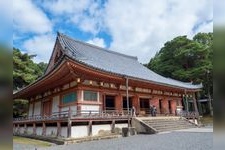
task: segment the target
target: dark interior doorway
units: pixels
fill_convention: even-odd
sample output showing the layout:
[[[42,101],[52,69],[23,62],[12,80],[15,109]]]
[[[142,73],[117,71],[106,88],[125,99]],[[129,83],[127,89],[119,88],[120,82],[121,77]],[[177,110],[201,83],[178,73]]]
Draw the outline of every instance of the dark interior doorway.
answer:
[[[123,97],[123,110],[127,110],[127,98],[125,97]],[[130,96],[129,98],[129,109],[133,108],[132,107],[132,100]]]
[[[159,113],[162,113],[162,99],[160,99],[159,102]]]
[[[172,114],[172,109],[171,100],[169,100],[168,103],[169,109],[169,113]]]
[[[140,102],[139,100],[140,106],[140,111],[143,111],[145,115],[146,114],[150,114],[150,108],[149,99],[144,98],[140,98]]]
[[[115,96],[106,95],[105,98],[105,110],[115,110]]]

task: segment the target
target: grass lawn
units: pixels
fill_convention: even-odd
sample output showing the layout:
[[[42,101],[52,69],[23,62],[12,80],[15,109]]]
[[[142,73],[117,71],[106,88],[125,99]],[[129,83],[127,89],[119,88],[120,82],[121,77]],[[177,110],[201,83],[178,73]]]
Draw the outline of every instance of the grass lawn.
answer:
[[[51,143],[50,143],[43,141],[33,139],[16,136],[13,136],[13,143],[24,144],[30,145],[34,145],[40,147],[47,147],[51,146]]]

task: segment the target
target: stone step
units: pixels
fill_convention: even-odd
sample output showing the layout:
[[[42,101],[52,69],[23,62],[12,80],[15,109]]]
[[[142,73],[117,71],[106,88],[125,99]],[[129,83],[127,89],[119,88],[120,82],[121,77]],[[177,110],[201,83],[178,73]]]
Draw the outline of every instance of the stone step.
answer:
[[[185,120],[172,120],[160,121],[156,120],[152,121],[151,119],[151,121],[145,120],[144,122],[154,123],[155,122],[160,122],[158,123],[165,122],[188,122]]]
[[[144,119],[143,121],[151,127],[152,127],[158,131],[159,132],[171,131],[176,130],[183,129],[194,128],[195,126],[187,121],[187,120],[182,119],[178,118],[169,118],[165,119],[158,118],[154,119]]]
[[[186,125],[182,125],[180,126],[156,126],[158,127],[151,126],[154,127],[156,129],[161,129],[164,128],[162,129],[167,128],[174,128],[185,127],[189,128],[194,126]]]
[[[191,124],[189,122],[185,121],[176,121],[172,122],[145,122],[145,123],[153,125],[156,124]]]
[[[164,125],[162,126],[171,125],[188,125],[186,124],[191,125],[193,124],[185,122],[171,123],[148,123],[144,122],[147,124],[153,126]]]
[[[155,129],[159,132],[171,131],[184,129],[194,128],[192,127],[178,127],[174,128],[170,128],[160,129]]]
[[[154,127],[155,128],[168,127],[176,127],[183,126],[192,127],[194,125],[183,124],[181,125],[156,125],[152,126],[154,125],[148,125]]]
[[[144,120],[142,121],[152,123],[157,122],[186,122],[186,120]]]

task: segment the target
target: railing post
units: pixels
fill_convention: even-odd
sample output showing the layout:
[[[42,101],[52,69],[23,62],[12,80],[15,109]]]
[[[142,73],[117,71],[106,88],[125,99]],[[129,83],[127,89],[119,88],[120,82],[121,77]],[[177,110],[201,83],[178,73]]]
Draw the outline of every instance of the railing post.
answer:
[[[115,120],[112,120],[111,128],[111,132],[114,133],[115,133]]]
[[[33,123],[33,135],[36,135],[36,123]]]
[[[88,136],[91,136],[92,134],[92,121],[89,121],[88,128]]]
[[[25,122],[24,126],[24,130],[25,128],[24,133],[27,134],[27,124]]]
[[[20,134],[20,125],[18,123],[17,128],[17,133]]]
[[[68,121],[67,132],[67,137],[70,138],[71,136],[72,120],[71,122],[71,108],[69,107],[68,117]]]
[[[46,136],[46,125],[44,121],[42,124],[42,135],[45,136]]]
[[[61,123],[59,122],[57,122],[57,137],[60,137],[61,135]]]

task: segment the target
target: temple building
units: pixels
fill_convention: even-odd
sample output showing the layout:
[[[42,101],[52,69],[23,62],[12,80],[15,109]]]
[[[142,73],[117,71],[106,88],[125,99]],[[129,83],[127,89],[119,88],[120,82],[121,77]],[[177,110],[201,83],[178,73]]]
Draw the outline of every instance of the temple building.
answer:
[[[201,90],[202,85],[194,85],[191,83],[187,83],[164,77],[155,73],[139,63],[137,57],[130,56],[112,51],[73,39],[63,34],[58,33],[52,54],[47,68],[43,76],[33,83],[13,94],[13,99],[25,99],[29,100],[29,105],[28,118],[14,121],[14,126],[17,127],[25,126],[24,130],[38,134],[37,128],[41,126],[41,135],[49,133],[47,126],[56,126],[55,134],[60,135],[65,132],[65,137],[71,137],[76,132],[71,129],[73,122],[80,122],[88,119],[88,115],[95,119],[102,120],[97,117],[92,116],[102,115],[106,116],[106,114],[114,116],[115,126],[117,122],[122,121],[128,112],[129,108],[135,107],[137,115],[142,116],[148,115],[150,106],[156,106],[157,110],[157,115],[176,115],[177,108],[182,108],[184,104],[183,99],[184,95],[193,98],[195,110],[197,109],[195,95],[195,93]],[[64,115],[71,115],[76,116],[68,128],[68,122],[64,120],[56,119]],[[83,133],[77,130],[80,134],[87,135],[94,134],[94,126]],[[95,124],[93,120],[84,125]],[[67,127],[63,132],[63,126]],[[109,116],[107,121],[109,121]]]

